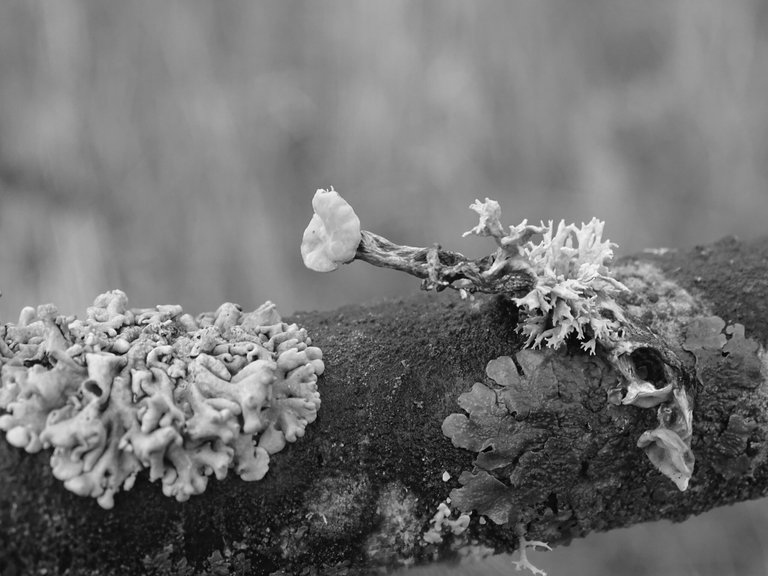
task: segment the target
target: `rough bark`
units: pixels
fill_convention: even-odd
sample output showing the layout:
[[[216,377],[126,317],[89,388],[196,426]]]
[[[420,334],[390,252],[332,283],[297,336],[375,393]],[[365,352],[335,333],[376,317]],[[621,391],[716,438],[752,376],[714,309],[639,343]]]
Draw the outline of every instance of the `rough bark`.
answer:
[[[607,404],[606,393],[617,377],[608,362],[572,347],[546,354],[557,386],[547,401],[507,420],[513,460],[491,476],[466,532],[456,535],[445,529],[441,543],[429,544],[423,538],[440,503],[465,483],[479,454],[455,447],[440,429],[447,415],[463,412],[457,402],[477,381],[493,386],[484,371],[489,360],[521,350],[516,308],[499,297],[479,297],[472,306],[451,293],[421,293],[407,298],[294,316],[324,351],[327,369],[320,381],[322,408],[305,437],[276,456],[265,479],[247,483],[233,477],[209,483],[206,493],[183,503],[164,497],[158,486],[140,478],[132,490],[118,494],[114,510],[102,510],[94,500],[74,496],[51,476],[46,451],[30,456],[0,440],[0,574],[357,574],[393,566],[460,555],[513,550],[519,542],[514,527],[523,524],[529,536],[555,545],[589,533],[664,518],[679,521],[717,506],[768,494],[766,368],[755,346],[768,340],[768,239],[749,244],[727,239],[686,253],[644,254],[621,261],[627,275],[655,276],[625,302],[649,321],[669,327],[662,339],[679,358],[695,402],[693,448],[697,464],[688,490],[682,493],[653,467],[636,443],[641,433],[654,426],[655,411]],[[698,317],[711,315],[745,326],[746,340],[729,333],[729,346],[696,347],[690,336],[685,350],[686,327]],[[675,301],[683,288],[693,297],[682,310]],[[504,518],[505,525],[480,517]],[[491,451],[504,452],[499,443]]]

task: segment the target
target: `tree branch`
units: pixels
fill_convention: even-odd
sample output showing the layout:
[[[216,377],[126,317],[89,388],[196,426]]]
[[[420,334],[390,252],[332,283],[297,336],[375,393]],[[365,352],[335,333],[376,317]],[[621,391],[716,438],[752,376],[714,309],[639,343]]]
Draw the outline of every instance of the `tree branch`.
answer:
[[[517,308],[502,297],[484,295],[471,304],[451,294],[425,294],[329,312],[298,314],[292,319],[307,329],[324,353],[326,370],[319,383],[323,406],[303,439],[276,455],[264,480],[248,483],[233,477],[209,483],[206,492],[182,504],[162,495],[160,488],[140,476],[132,490],[117,494],[113,510],[102,510],[94,500],[73,495],[52,477],[46,451],[31,456],[0,440],[0,571],[6,573],[97,574],[363,574],[379,567],[516,549],[519,539],[515,529],[523,525],[527,538],[559,544],[588,533],[664,518],[678,521],[715,507],[768,494],[768,420],[765,358],[757,348],[768,339],[768,239],[748,245],[730,239],[686,253],[644,254],[617,262],[616,276],[632,290],[622,304],[627,312],[644,323],[655,338],[646,347],[675,357],[694,402],[692,449],[697,459],[688,491],[682,492],[657,471],[637,445],[638,438],[656,423],[656,411],[608,403],[606,397],[619,378],[615,368],[599,354],[592,356],[575,346],[536,354],[537,370],[548,370],[544,388],[519,386],[510,405],[497,405],[501,428],[494,429],[493,442],[478,451],[456,448],[442,431],[449,414],[465,414],[458,402],[478,382],[495,393],[501,388],[486,373],[487,362],[501,356],[515,357],[524,376]],[[451,522],[472,507],[467,530],[458,523],[436,526],[435,514],[453,491]],[[638,355],[634,364],[651,381],[657,357],[652,353]],[[733,324],[744,324],[744,336]]]

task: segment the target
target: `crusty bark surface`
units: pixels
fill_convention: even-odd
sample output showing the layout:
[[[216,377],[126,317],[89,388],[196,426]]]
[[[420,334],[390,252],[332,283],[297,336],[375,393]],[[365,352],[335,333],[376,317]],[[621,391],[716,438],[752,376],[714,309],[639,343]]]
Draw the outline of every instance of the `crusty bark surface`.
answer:
[[[754,343],[768,341],[768,240],[747,244],[728,239],[686,253],[644,254],[624,260],[626,266],[649,262],[727,323],[744,323],[747,336],[726,350],[685,351],[683,342],[668,342],[679,354],[695,400],[693,449],[697,463],[689,489],[682,493],[653,467],[635,442],[642,432],[654,426],[655,411],[607,405],[606,392],[618,375],[600,356],[589,356],[575,347],[545,354],[554,388],[542,405],[504,418],[516,455],[496,475],[503,480],[487,488],[488,500],[506,510],[508,523],[481,522],[474,512],[468,531],[455,536],[445,531],[443,543],[429,544],[422,539],[440,502],[460,487],[461,473],[471,474],[477,453],[454,447],[440,428],[447,415],[462,412],[457,399],[477,382],[494,385],[484,372],[488,361],[502,355],[513,356],[521,349],[516,308],[499,297],[481,297],[471,304],[450,293],[426,293],[327,312],[298,313],[291,319],[306,328],[323,353],[327,368],[319,382],[322,404],[317,421],[308,427],[306,436],[276,455],[264,480],[249,483],[232,476],[223,481],[211,480],[205,493],[182,504],[163,496],[159,487],[140,477],[132,491],[117,494],[114,510],[102,510],[94,500],[74,496],[50,475],[49,453],[27,454],[0,440],[0,574],[313,574],[366,574],[382,566],[393,566],[485,551],[511,550],[518,544],[513,525],[523,522],[531,539],[543,539],[554,545],[596,530],[605,530],[660,518],[680,520],[714,507],[768,494],[766,383]]]

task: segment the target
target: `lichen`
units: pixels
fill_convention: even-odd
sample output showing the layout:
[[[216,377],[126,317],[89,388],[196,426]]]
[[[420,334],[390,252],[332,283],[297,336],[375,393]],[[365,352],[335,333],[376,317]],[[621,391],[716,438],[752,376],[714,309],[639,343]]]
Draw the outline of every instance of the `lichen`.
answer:
[[[700,317],[686,325],[683,348],[695,355],[695,374],[701,386],[700,397],[707,399],[715,408],[726,400],[735,407],[727,415],[727,424],[724,429],[720,421],[716,427],[708,426],[701,431],[707,438],[708,460],[716,471],[725,478],[733,479],[751,475],[756,467],[762,465],[766,456],[765,447],[768,443],[764,434],[765,407],[768,402],[765,395],[765,385],[768,380],[768,367],[765,363],[765,351],[756,340],[746,337],[744,326],[740,324],[727,325],[722,318],[715,316]]]
[[[460,514],[457,518],[451,518],[453,513],[450,507],[451,502],[450,498],[448,498],[439,504],[436,512],[430,520],[430,527],[422,536],[423,541],[428,544],[439,544],[443,542],[443,533],[448,532],[457,536],[463,534],[469,526],[470,520],[470,514],[464,513]]]
[[[661,406],[658,411],[658,418],[659,424],[657,428],[643,433],[638,440],[637,446],[644,449],[649,459],[658,470],[673,481],[680,491],[685,491],[693,474],[694,456],[690,448],[692,433],[692,414],[687,393],[680,388],[673,391],[673,401]]]
[[[359,534],[370,513],[372,506],[372,490],[370,481],[364,473],[353,475],[332,475],[319,479],[305,492],[304,499],[305,506],[309,511],[307,516],[312,532],[330,540],[339,539]]]
[[[363,553],[372,564],[393,566],[397,565],[408,566],[415,562],[414,556],[421,541],[421,529],[423,522],[418,510],[418,498],[399,481],[395,481],[388,484],[381,489],[376,505],[377,530],[368,535],[363,545]]]
[[[393,268],[422,278],[423,289],[457,288],[463,296],[475,292],[499,294],[514,302],[520,311],[518,329],[525,337],[524,347],[559,349],[568,341],[577,340],[582,350],[594,355],[598,352],[621,376],[607,395],[608,403],[645,409],[657,408],[660,428],[644,433],[638,441],[654,464],[684,491],[692,474],[693,458],[690,448],[691,429],[672,431],[664,423],[676,416],[683,421],[692,421],[688,394],[684,389],[676,356],[643,321],[626,313],[617,300],[627,303],[629,289],[612,275],[608,267],[616,245],[603,237],[604,222],[594,218],[580,226],[563,222],[531,225],[525,221],[507,228],[501,223],[501,207],[494,199],[477,200],[469,207],[479,215],[478,225],[463,234],[492,238],[497,246],[495,252],[479,260],[470,260],[458,253],[443,251],[438,244],[431,248],[404,247],[362,229],[357,247],[353,254],[354,237],[343,234],[352,208],[334,192],[327,219],[315,214],[307,229],[301,251],[309,268],[325,270],[307,261],[307,247],[317,235],[321,220],[331,222],[332,228],[322,227],[320,236],[342,235],[351,238],[343,258],[333,259],[327,270],[334,269],[338,263],[357,258],[378,266]],[[470,415],[452,414],[443,422],[443,430],[456,446],[479,452],[475,463],[487,471],[510,464],[510,453],[517,457],[529,438],[513,433],[515,417],[522,417],[545,402],[554,378],[537,377],[535,387],[530,377],[520,378],[513,359],[503,357],[489,362],[487,375],[505,388],[495,392],[479,382],[458,402]],[[525,374],[534,374],[543,357],[518,354],[518,362]],[[354,218],[355,231],[359,231],[359,222]]]
[[[516,527],[518,538],[518,547],[520,559],[512,562],[518,572],[524,569],[530,571],[532,574],[540,576],[547,576],[547,573],[533,565],[528,558],[527,551],[531,549],[541,548],[548,551],[552,551],[552,549],[546,542],[535,540],[528,540],[526,536],[524,525],[520,524]]]
[[[58,315],[52,305],[40,306],[34,314],[25,308],[18,323],[3,326],[0,397],[0,425],[9,443],[32,453],[52,447],[51,464],[54,476],[75,493],[96,498],[102,507],[112,508],[117,491],[131,488],[139,472],[147,469],[150,481],[161,480],[163,493],[182,501],[205,490],[210,475],[223,479],[231,467],[244,480],[260,480],[267,472],[271,455],[302,436],[307,425],[315,420],[320,403],[316,379],[324,370],[321,352],[299,326],[282,322],[273,304],[269,302],[253,312],[243,313],[237,305],[225,303],[217,311],[193,318],[177,306],[160,306],[150,309],[130,309],[124,292],[116,290],[98,296],[82,321]]]
[[[422,288],[440,290],[453,287],[464,296],[476,292],[503,294],[514,301],[525,312],[521,330],[526,335],[526,346],[559,348],[572,334],[578,337],[584,349],[594,354],[598,342],[610,342],[619,339],[623,320],[621,309],[612,298],[616,293],[628,289],[609,274],[607,264],[612,260],[614,244],[602,238],[604,223],[595,218],[580,227],[561,221],[555,230],[553,224],[529,225],[526,220],[507,229],[501,224],[501,209],[498,202],[487,198],[484,202],[477,200],[469,207],[479,215],[479,224],[464,234],[493,238],[498,247],[493,254],[478,260],[471,260],[459,253],[442,250],[439,245],[429,248],[419,248],[394,244],[385,238],[361,229],[359,220],[349,205],[337,192],[318,190],[313,200],[314,214],[305,231],[301,247],[304,263],[310,269],[323,272],[335,270],[339,264],[361,259],[374,265],[400,270],[423,279]]]
[[[519,374],[514,358],[505,355],[488,363],[486,374],[499,386],[493,387],[477,382],[471,390],[460,395],[457,402],[469,415],[456,413],[448,416],[442,424],[442,432],[450,438],[454,446],[478,453],[474,461],[475,473],[463,472],[458,479],[462,487],[452,491],[450,495],[453,505],[463,512],[474,510],[499,524],[516,520],[521,492],[496,479],[493,474],[506,470],[506,476],[522,454],[529,450],[542,447],[551,434],[547,429],[522,424],[532,411],[542,410],[554,402],[560,402],[557,381],[551,362],[551,352],[521,350],[515,357],[524,372]]]
[[[349,204],[331,187],[331,190],[318,189],[313,199],[314,214],[303,235],[301,247],[301,252],[304,263],[310,269],[321,272],[328,272],[336,269],[340,264],[352,261],[361,238],[360,225],[359,219]]]
[[[462,488],[453,490],[450,495],[452,502],[459,510],[468,511],[475,510],[479,514],[488,518],[498,525],[504,525],[510,522],[516,522],[518,515],[519,498],[514,489],[499,480],[483,469],[476,472],[463,471],[459,478]]]
[[[505,232],[500,220],[502,213],[497,202],[486,198],[485,203],[478,200],[470,207],[480,215],[480,224],[466,233],[493,237],[499,247],[494,257],[494,267],[514,265],[528,267],[536,280],[532,289],[524,296],[515,298],[515,302],[526,314],[521,329],[527,338],[526,345],[537,348],[543,345],[557,349],[574,333],[585,350],[594,353],[597,342],[615,339],[621,326],[622,314],[612,297],[615,293],[628,289],[610,275],[607,266],[612,258],[615,244],[602,238],[604,223],[594,217],[589,223],[578,226],[560,221],[555,230],[551,220],[547,225],[529,226],[526,220]],[[533,242],[532,237],[541,236],[540,242]]]
[[[698,317],[712,315],[706,303],[700,299],[695,298],[685,289],[666,275],[659,267],[648,261],[631,259],[610,266],[614,276],[630,289],[626,298],[622,297],[621,302],[625,315],[629,318],[635,318],[642,321],[653,333],[666,342],[680,342],[684,339],[683,328]]]

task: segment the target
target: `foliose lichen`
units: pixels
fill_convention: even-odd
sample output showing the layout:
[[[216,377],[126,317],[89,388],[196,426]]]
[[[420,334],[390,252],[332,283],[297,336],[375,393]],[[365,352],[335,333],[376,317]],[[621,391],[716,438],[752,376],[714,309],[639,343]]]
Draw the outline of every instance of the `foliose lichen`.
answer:
[[[270,456],[303,435],[307,425],[315,420],[320,401],[316,378],[325,370],[321,353],[301,327],[283,322],[273,303],[268,302],[251,313],[243,313],[238,305],[226,302],[215,312],[192,317],[176,305],[132,310],[123,291],[115,290],[98,296],[83,320],[59,315],[52,304],[22,310],[18,324],[5,324],[0,330],[0,422],[9,443],[32,453],[51,447],[53,475],[75,494],[94,497],[103,508],[112,508],[117,491],[131,489],[139,472],[147,469],[150,481],[160,480],[164,494],[182,501],[205,490],[209,476],[226,477],[231,467],[243,480],[259,480],[267,473]]]
[[[713,422],[699,422],[699,433],[710,440],[706,447],[708,460],[717,473],[728,479],[737,479],[751,476],[756,468],[763,465],[768,455],[768,439],[765,434],[766,408],[768,401],[765,390],[768,379],[768,357],[765,350],[756,340],[746,337],[744,326],[738,323],[729,325],[721,318],[716,316],[704,316],[686,325],[683,348],[694,355],[696,376],[701,385],[700,400],[709,402],[712,411],[720,417]],[[717,414],[725,402],[734,407],[727,413]],[[727,417],[727,423],[723,429],[722,423]]]

